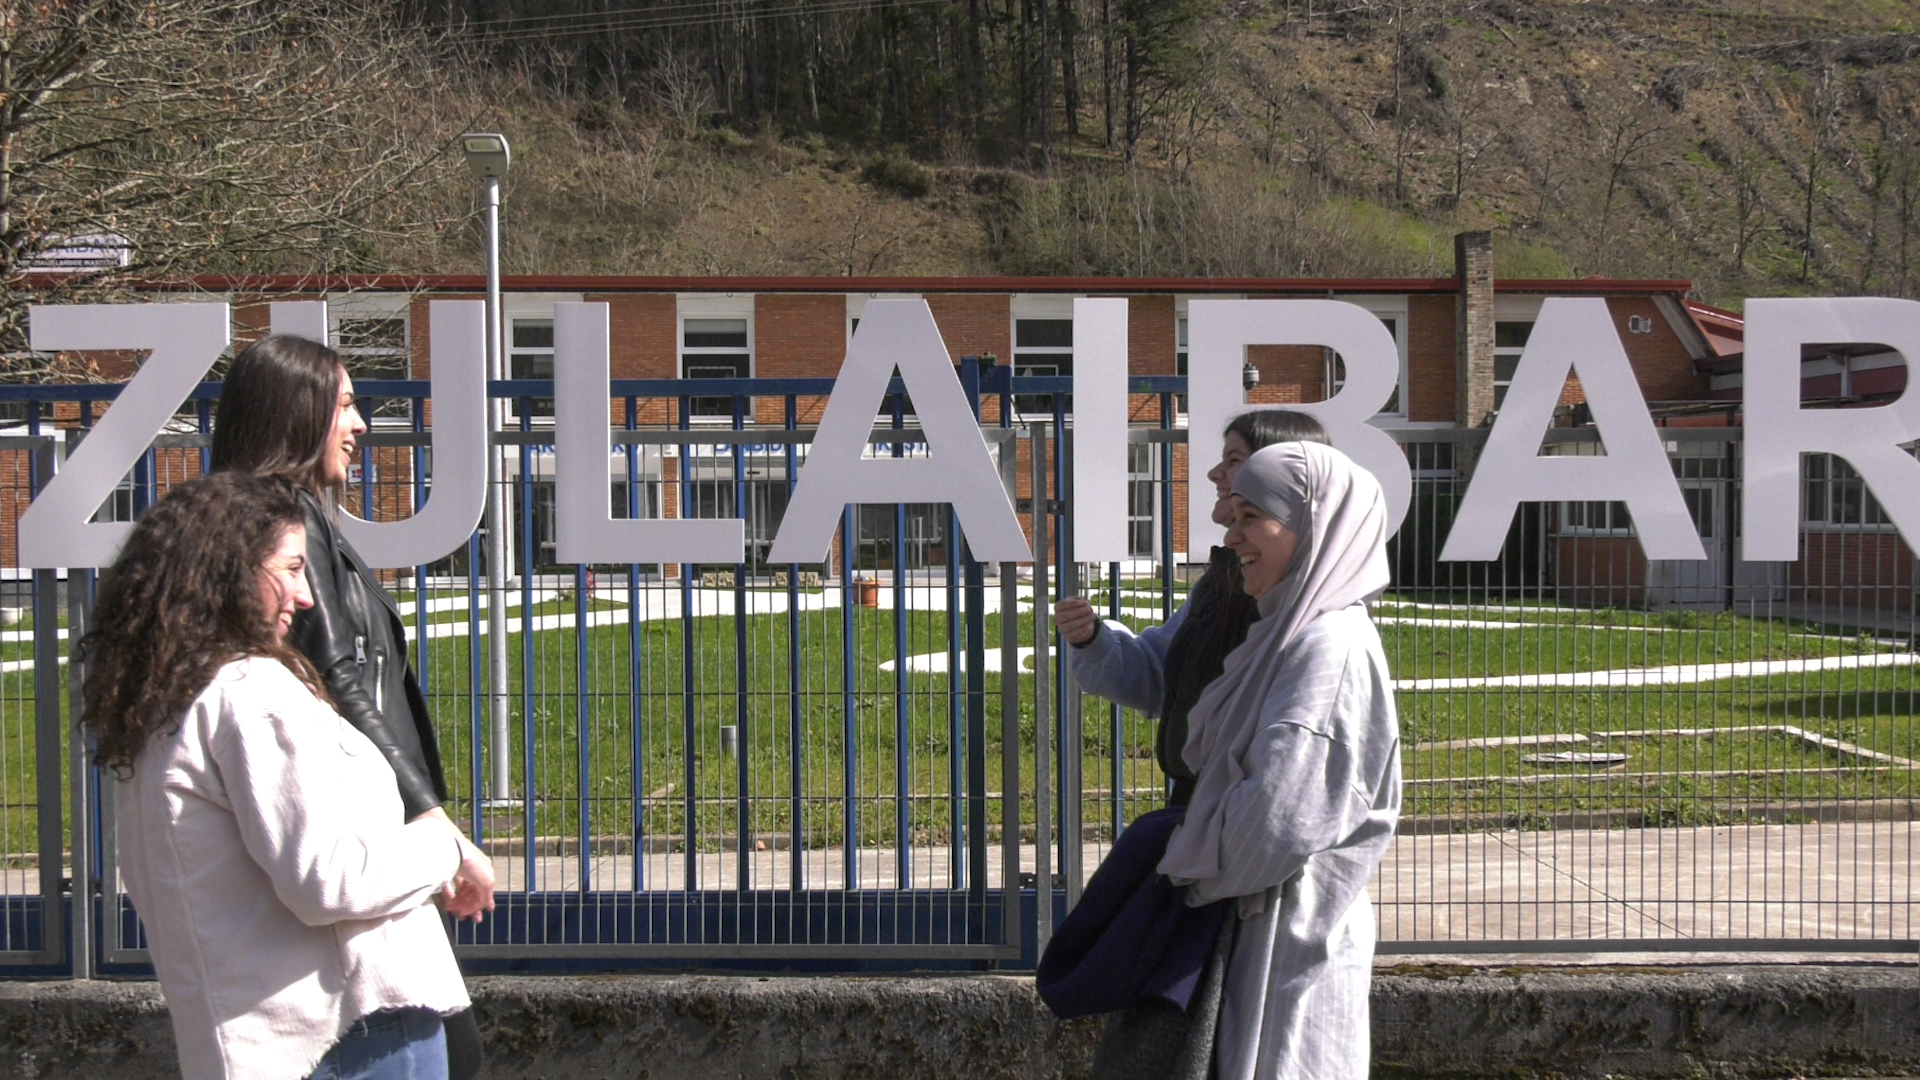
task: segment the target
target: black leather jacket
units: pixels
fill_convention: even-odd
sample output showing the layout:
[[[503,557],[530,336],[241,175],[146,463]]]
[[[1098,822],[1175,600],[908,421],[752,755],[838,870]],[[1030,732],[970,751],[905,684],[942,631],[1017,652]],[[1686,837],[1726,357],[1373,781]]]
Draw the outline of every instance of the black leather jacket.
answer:
[[[437,741],[421,690],[408,658],[403,623],[390,595],[381,587],[335,525],[331,516],[310,492],[298,493],[306,513],[308,579],[315,606],[295,614],[290,642],[315,665],[342,716],[370,738],[392,765],[408,820],[445,802],[447,793]]]
[[[1208,569],[1189,591],[1187,615],[1169,643],[1164,660],[1164,691],[1155,751],[1163,769],[1174,782],[1169,805],[1187,805],[1191,800],[1196,778],[1181,754],[1188,737],[1190,711],[1206,688],[1223,673],[1226,656],[1241,644],[1259,615],[1256,601],[1244,593],[1238,557],[1230,548],[1213,547]]]

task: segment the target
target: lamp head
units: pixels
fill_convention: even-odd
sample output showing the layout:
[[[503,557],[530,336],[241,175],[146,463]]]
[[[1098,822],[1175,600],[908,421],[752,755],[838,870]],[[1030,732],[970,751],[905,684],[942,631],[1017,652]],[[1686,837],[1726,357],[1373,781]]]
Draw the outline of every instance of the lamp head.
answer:
[[[1251,391],[1257,387],[1261,378],[1261,374],[1258,368],[1250,362],[1245,362],[1243,366],[1242,374],[1244,390]]]
[[[503,135],[495,133],[468,133],[460,136],[459,143],[463,154],[476,179],[502,178],[510,166],[510,152],[507,140]]]

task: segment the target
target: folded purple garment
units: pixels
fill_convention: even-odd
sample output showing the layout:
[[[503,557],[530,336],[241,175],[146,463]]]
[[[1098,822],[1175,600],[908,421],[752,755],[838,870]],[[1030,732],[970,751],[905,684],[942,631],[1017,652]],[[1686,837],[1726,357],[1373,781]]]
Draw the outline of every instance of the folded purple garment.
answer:
[[[1171,807],[1144,815],[1127,827],[1087,884],[1079,903],[1056,929],[1039,964],[1036,983],[1040,996],[1059,1017],[1070,1018],[1125,1009],[1152,997],[1163,998],[1183,1010],[1189,1005],[1204,967],[1230,909],[1228,900],[1196,908],[1185,905],[1185,891],[1156,870],[1171,832],[1184,819],[1185,807]]]

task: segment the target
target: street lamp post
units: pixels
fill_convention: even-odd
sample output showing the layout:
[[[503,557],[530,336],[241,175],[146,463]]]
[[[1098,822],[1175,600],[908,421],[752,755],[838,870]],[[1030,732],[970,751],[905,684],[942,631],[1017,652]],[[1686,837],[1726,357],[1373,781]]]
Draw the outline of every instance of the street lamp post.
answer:
[[[488,402],[489,423],[494,442],[487,455],[487,497],[485,505],[485,556],[487,567],[491,742],[491,774],[487,804],[496,807],[516,805],[511,793],[506,593],[510,554],[507,534],[511,527],[510,509],[503,493],[504,466],[498,438],[506,424],[505,404],[496,397]],[[507,139],[496,133],[471,133],[460,136],[461,149],[474,176],[483,183],[486,205],[486,327],[485,340],[487,375],[491,381],[506,378],[502,333],[499,232],[500,182],[511,162]]]

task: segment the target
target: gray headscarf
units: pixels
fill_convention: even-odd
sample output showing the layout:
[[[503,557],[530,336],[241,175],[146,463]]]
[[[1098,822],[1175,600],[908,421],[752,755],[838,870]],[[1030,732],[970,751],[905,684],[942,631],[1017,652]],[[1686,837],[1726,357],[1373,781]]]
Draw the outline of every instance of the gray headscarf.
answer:
[[[1216,876],[1226,795],[1247,775],[1243,762],[1269,696],[1288,692],[1276,683],[1285,651],[1301,630],[1318,617],[1376,597],[1391,582],[1386,555],[1387,514],[1383,491],[1373,476],[1342,453],[1324,445],[1294,442],[1271,445],[1249,456],[1235,480],[1232,491],[1293,531],[1300,540],[1286,576],[1257,600],[1261,615],[1242,645],[1227,657],[1222,675],[1207,687],[1192,711],[1183,757],[1197,773],[1196,788],[1183,825],[1173,833],[1160,869],[1180,883]]]

